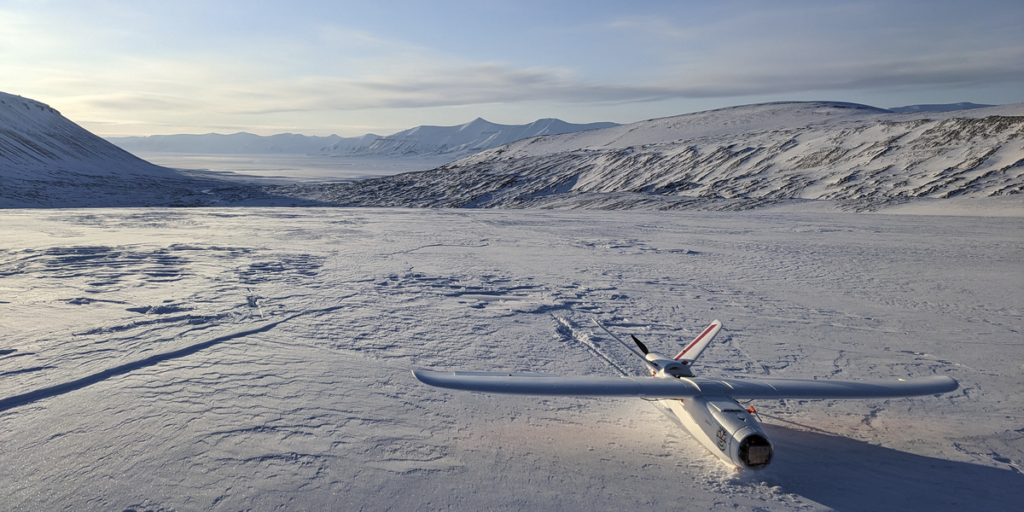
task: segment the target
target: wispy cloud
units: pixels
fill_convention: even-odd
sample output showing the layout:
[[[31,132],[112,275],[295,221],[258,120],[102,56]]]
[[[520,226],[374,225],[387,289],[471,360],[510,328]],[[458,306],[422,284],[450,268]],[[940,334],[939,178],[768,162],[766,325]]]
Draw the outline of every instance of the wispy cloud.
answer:
[[[580,78],[573,70],[536,68],[516,69],[509,66],[489,63],[454,66],[439,63],[399,75],[356,78],[329,76],[298,77],[285,80],[261,80],[256,87],[244,87],[239,83],[220,84],[221,90],[208,91],[203,97],[219,97],[218,105],[206,106],[226,112],[251,114],[288,111],[373,109],[378,108],[410,108],[546,101],[574,103],[615,103],[675,99],[744,96],[789,92],[816,91],[821,92],[885,87],[952,86],[978,83],[1024,81],[1024,48],[1002,48],[994,50],[896,60],[834,61],[810,68],[782,63],[727,70],[699,69],[689,72],[680,71],[677,78],[642,84],[597,83]]]
[[[1024,83],[1024,47],[1019,41],[1023,8],[1001,3],[1002,15],[941,0],[911,5],[882,2],[736,2],[624,7],[601,3],[583,15],[561,6],[557,25],[538,13],[544,28],[534,28],[523,9],[512,14],[520,25],[509,26],[490,11],[455,22],[441,10],[413,8],[426,19],[403,19],[400,11],[385,24],[374,9],[331,10],[327,4],[273,10],[274,17],[227,4],[185,3],[193,11],[108,0],[101,15],[74,2],[57,1],[44,7],[31,2],[0,6],[0,66],[5,76],[4,90],[49,102],[70,116],[85,122],[142,126],[240,126],[265,124],[301,126],[316,116],[322,127],[329,115],[365,125],[374,113],[387,111],[396,124],[401,112],[507,108],[536,109],[536,118],[555,115],[539,108],[589,109],[591,120],[604,120],[603,112],[627,112],[623,105],[706,103],[708,98],[739,103],[753,97],[806,94],[832,99],[830,91],[883,93],[895,89],[934,89]],[[637,108],[637,112],[682,113],[667,109]],[[948,101],[981,100],[957,97]]]
[[[116,91],[103,94],[101,81],[77,77],[80,88],[94,93],[68,96],[65,102],[89,121],[118,121],[128,125],[145,123],[187,126],[191,119],[205,119],[205,124],[244,126],[268,115],[410,109],[526,104],[540,102],[591,106],[690,99],[733,98],[740,104],[748,96],[806,92],[827,96],[829,91],[871,90],[881,88],[958,86],[991,82],[1024,82],[1024,49],[1006,48],[996,50],[912,59],[850,62],[836,61],[811,68],[795,65],[754,66],[728,70],[679,71],[677,77],[642,84],[590,82],[571,69],[524,68],[492,63],[454,65],[439,62],[421,63],[393,75],[383,74],[357,78],[338,76],[277,77],[251,66],[236,66],[233,72],[224,73],[225,67],[209,67],[188,63],[148,64],[172,72],[121,75]]]

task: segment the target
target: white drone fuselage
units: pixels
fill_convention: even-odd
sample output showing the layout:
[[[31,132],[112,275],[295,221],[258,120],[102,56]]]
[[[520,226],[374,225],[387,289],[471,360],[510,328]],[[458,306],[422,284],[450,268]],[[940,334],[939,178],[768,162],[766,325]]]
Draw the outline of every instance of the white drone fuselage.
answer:
[[[691,379],[690,361],[679,361],[650,352],[645,355],[646,360],[655,364],[660,370],[651,369],[652,377],[676,379],[693,387],[694,395],[687,398],[659,400],[660,404],[673,414],[692,437],[702,444],[705,448],[728,464],[740,468],[757,470],[765,468],[771,461],[774,449],[765,432],[750,411],[728,396],[722,395],[705,395],[701,385]],[[702,382],[703,386],[713,392],[715,388],[714,383]]]
[[[650,377],[629,376],[613,377],[575,376],[571,377],[533,373],[412,371],[416,378],[429,385],[445,388],[480,392],[546,396],[604,397],[638,397],[656,400],[674,415],[685,429],[709,451],[724,462],[738,469],[760,470],[768,466],[774,457],[774,447],[753,414],[754,408],[744,408],[736,399],[874,399],[932,395],[957,390],[958,382],[946,375],[872,382],[819,380],[736,378],[696,378],[690,368],[723,325],[717,319],[673,359],[648,351],[640,340],[633,338],[643,355],[595,321],[598,326],[645,361]]]
[[[686,399],[672,400],[660,400],[661,404],[668,408],[680,421],[689,434],[701,443],[705,448],[728,464],[740,468],[757,470],[765,468],[771,461],[774,454],[774,448],[761,426],[749,412],[729,397],[706,397],[700,396]]]
[[[712,396],[706,397],[701,394],[687,398],[658,400],[661,404],[676,417],[684,428],[708,450],[728,464],[747,469],[761,470],[770,463],[774,450],[763,429],[750,412],[728,396]],[[693,377],[689,361],[672,359],[649,351],[644,358],[655,366],[649,369],[653,377],[676,379],[687,382],[695,388],[694,392],[702,393],[700,387],[688,378]]]

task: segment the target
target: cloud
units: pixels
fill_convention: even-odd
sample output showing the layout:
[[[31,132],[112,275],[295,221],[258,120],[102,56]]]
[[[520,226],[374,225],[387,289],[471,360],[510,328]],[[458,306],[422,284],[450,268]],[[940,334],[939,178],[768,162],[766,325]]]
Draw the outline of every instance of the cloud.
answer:
[[[1004,82],[1024,82],[1024,48],[1001,49],[899,59],[832,60],[811,67],[799,62],[752,63],[748,65],[710,68],[698,66],[676,70],[673,77],[643,82],[628,79],[616,83],[581,77],[578,70],[540,67],[521,68],[499,63],[458,63],[424,58],[402,68],[386,65],[358,77],[323,75],[284,77],[267,68],[248,62],[223,63],[199,59],[187,62],[151,59],[118,67],[118,71],[104,76],[63,76],[60,81],[76,83],[76,93],[59,99],[43,98],[74,119],[95,123],[164,126],[214,125],[253,126],[274,122],[300,126],[314,115],[350,112],[360,118],[374,111],[537,104],[596,107],[675,100],[729,99],[742,104],[744,97],[809,93],[825,97],[829,91],[874,90],[885,88],[933,88]]]
[[[582,17],[566,13],[566,23],[549,24],[550,12],[512,26],[492,17],[452,21],[460,30],[440,30],[416,17],[380,23],[377,17],[330,11],[314,17],[290,11],[254,12],[238,21],[232,8],[220,8],[204,18],[176,8],[95,14],[83,7],[77,11],[49,10],[32,15],[0,9],[0,63],[5,72],[5,90],[48,102],[78,121],[139,126],[257,126],[272,123],[303,127],[315,119],[319,126],[342,122],[371,123],[389,112],[391,127],[428,111],[536,111],[539,118],[568,110],[601,117],[603,112],[656,112],[668,104],[674,111],[694,105],[739,103],[756,98],[811,95],[842,100],[848,92],[935,90],[1024,83],[1024,48],[1019,43],[1019,7],[1005,15],[965,16],[964,6],[947,16],[948,2],[926,10],[870,0],[852,3],[754,2],[621,8],[611,3]]]
[[[239,112],[262,113],[274,111],[326,109],[344,110],[378,108],[412,108],[534,101],[590,102],[629,101],[664,96],[667,90],[659,87],[590,84],[573,78],[569,71],[545,69],[516,69],[493,64],[479,64],[445,68],[441,66],[411,75],[357,79],[333,77],[310,77],[272,84],[263,94],[265,102],[256,101],[248,105],[264,103],[255,109],[244,108]]]
[[[1024,82],[1024,48],[1002,48],[1000,49],[898,59],[835,60],[815,66],[777,64],[706,75],[697,80],[689,81],[678,91],[685,97],[717,97],[818,91],[861,90],[901,87],[953,87],[966,85],[1017,82]]]
[[[325,76],[269,81],[252,93],[235,92],[224,96],[224,109],[234,113],[257,114],[275,112],[320,110],[399,109],[503,103],[543,102],[584,103],[622,103],[677,99],[715,98],[772,94],[902,87],[937,87],[984,83],[1024,81],[1024,49],[1006,48],[997,50],[899,60],[834,61],[811,67],[784,64],[734,69],[728,71],[699,69],[689,73],[679,73],[679,77],[645,84],[598,83],[581,79],[571,70],[535,68],[521,69],[495,64],[472,64],[460,66],[430,66],[397,76],[350,78]]]

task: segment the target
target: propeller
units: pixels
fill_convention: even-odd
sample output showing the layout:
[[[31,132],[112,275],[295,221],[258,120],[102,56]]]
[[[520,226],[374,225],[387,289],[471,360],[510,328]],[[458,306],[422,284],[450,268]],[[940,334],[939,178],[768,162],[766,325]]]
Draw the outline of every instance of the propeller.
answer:
[[[610,331],[598,321],[595,317],[591,317],[592,321],[596,325],[613,338],[643,360],[645,364],[655,372],[660,371],[660,368],[658,364],[652,361],[646,360],[648,359],[644,356],[650,352],[647,349],[636,337],[631,335],[634,341],[638,346],[642,350],[643,354],[638,353],[628,344]]]
[[[633,340],[640,349],[642,353],[646,356],[649,352],[647,348],[635,335],[631,335],[632,340]]]

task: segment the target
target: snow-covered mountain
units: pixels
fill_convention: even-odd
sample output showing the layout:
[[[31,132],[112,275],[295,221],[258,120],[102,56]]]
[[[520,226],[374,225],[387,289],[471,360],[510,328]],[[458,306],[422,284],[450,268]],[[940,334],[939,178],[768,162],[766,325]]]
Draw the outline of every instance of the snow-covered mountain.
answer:
[[[614,123],[571,124],[557,119],[542,119],[526,125],[499,125],[479,118],[466,124],[454,126],[419,126],[384,137],[372,134],[355,137],[340,137],[336,135],[325,137],[308,136],[288,133],[269,136],[260,136],[245,132],[227,135],[213,133],[200,135],[158,135],[143,137],[111,137],[107,140],[126,150],[134,152],[173,152],[219,154],[321,154],[333,156],[386,157],[416,157],[449,155],[453,159],[529,137],[567,133],[618,126]]]
[[[887,109],[893,112],[898,113],[929,112],[947,112],[980,108],[992,107],[996,105],[978,104],[967,102],[958,102],[960,103],[942,104],[928,104],[912,105],[901,107],[895,107]]]
[[[380,137],[372,134],[359,137],[344,138],[334,135],[323,137],[286,133],[269,136],[261,136],[244,132],[224,135],[215,133],[201,134],[157,135],[141,137],[108,137],[107,140],[128,151],[135,152],[201,153],[212,154],[302,154],[319,153],[324,148],[334,145],[357,147],[367,146]]]
[[[5,179],[33,179],[63,171],[90,176],[111,176],[159,174],[164,170],[136,157],[96,136],[65,118],[56,110],[40,102],[0,92],[0,161]]]
[[[619,125],[607,122],[584,124],[574,124],[555,119],[542,119],[526,125],[502,125],[489,122],[480,117],[466,124],[455,126],[421,126],[400,132],[387,137],[379,137],[367,146],[353,146],[347,141],[341,141],[324,149],[325,153],[334,155],[371,156],[429,156],[442,155],[463,156],[531,137],[571,133],[613,127]]]
[[[156,204],[180,204],[191,188],[201,186],[203,182],[182,176],[178,172],[151,164],[104,140],[65,118],[56,110],[40,102],[0,92],[0,207],[81,206],[118,206]]]
[[[431,171],[321,187],[294,187],[292,193],[334,204],[372,206],[647,209],[743,209],[793,200],[828,200],[858,211],[917,198],[979,197],[1012,195],[1024,192],[1024,104],[939,113],[898,114],[862,105],[832,102],[792,102],[743,106],[640,122],[606,129],[522,140],[473,155]]]
[[[801,200],[827,201],[844,209],[871,210],[920,198],[1011,196],[1024,192],[1024,104],[945,112],[898,113],[861,105],[833,102],[792,102],[742,106],[584,131],[558,132],[583,127],[549,119],[518,127],[503,127],[480,119],[459,127],[420,127],[372,142],[366,149],[334,147],[331,151],[378,155],[471,155],[432,170],[349,183],[260,186],[202,179],[203,173],[186,173],[146,163],[83,129],[44,104],[3,93],[0,105],[0,207],[222,205],[303,205],[510,208],[673,209],[746,209]],[[505,141],[513,142],[477,152]]]

